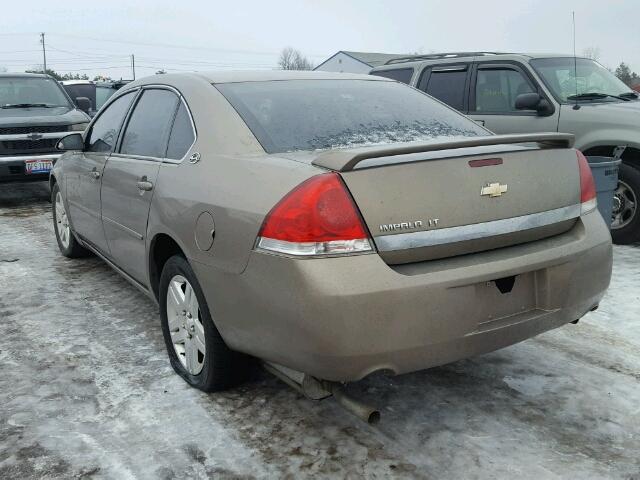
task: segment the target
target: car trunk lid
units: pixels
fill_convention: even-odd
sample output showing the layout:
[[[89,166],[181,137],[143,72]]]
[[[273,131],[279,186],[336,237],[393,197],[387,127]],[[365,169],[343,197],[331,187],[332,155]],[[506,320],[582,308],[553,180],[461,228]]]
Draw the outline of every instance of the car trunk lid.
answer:
[[[480,137],[492,139],[495,144],[481,142],[478,146],[463,138],[463,145],[450,150],[445,146],[454,142],[440,142],[441,148],[434,148],[434,142],[428,142],[423,146],[408,144],[395,151],[392,146],[363,149],[359,152],[332,151],[312,163],[338,170],[354,198],[382,258],[389,264],[407,263],[447,257],[503,247],[536,240],[561,233],[570,229],[580,214],[580,182],[575,151],[569,148],[572,138],[551,134],[536,137],[526,136],[528,140],[538,139],[537,145],[511,145],[508,136]]]

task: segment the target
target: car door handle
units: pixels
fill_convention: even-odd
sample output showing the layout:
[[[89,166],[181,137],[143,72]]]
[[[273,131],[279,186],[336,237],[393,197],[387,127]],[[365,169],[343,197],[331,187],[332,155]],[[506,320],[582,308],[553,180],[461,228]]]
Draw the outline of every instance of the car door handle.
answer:
[[[485,121],[483,120],[477,119],[473,121],[477,122],[476,123],[482,126],[485,126]]]
[[[145,180],[141,180],[136,183],[137,187],[140,191],[151,191],[153,188],[153,183],[149,181]]]
[[[99,179],[101,177],[101,173],[94,168],[90,173],[90,176],[94,178],[95,179]]]

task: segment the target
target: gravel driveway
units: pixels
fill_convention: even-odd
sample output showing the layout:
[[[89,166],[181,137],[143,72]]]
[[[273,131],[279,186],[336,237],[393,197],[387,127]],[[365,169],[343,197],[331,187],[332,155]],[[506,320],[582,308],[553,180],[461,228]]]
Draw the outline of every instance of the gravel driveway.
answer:
[[[318,403],[305,399],[269,374],[259,371],[242,387],[220,394],[205,394],[188,387],[169,367],[159,323],[158,308],[98,259],[69,260],[58,255],[45,184],[1,184],[0,193],[0,479],[59,478],[323,478],[515,478],[519,480],[549,478],[640,478],[640,247],[615,247],[613,285],[598,310],[579,322],[500,351],[442,367],[392,378],[378,375],[348,387],[355,395],[381,407],[382,420],[375,428],[361,422],[329,399]]]

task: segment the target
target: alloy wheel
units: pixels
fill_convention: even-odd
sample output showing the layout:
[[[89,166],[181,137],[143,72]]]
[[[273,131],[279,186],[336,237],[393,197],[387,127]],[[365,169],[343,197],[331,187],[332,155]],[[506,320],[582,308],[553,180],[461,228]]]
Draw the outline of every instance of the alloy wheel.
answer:
[[[180,362],[189,374],[196,375],[203,370],[206,350],[205,333],[198,302],[192,286],[183,275],[176,275],[169,281],[167,296],[167,311],[168,325],[174,350]]]
[[[59,238],[62,245],[66,249],[69,247],[71,234],[70,227],[66,211],[64,205],[62,197],[60,192],[58,191],[56,195],[55,205],[56,219],[56,227]]]
[[[637,199],[635,194],[631,188],[623,181],[619,181],[618,186],[614,193],[613,204],[611,229],[619,229],[628,225],[635,217],[637,210]]]

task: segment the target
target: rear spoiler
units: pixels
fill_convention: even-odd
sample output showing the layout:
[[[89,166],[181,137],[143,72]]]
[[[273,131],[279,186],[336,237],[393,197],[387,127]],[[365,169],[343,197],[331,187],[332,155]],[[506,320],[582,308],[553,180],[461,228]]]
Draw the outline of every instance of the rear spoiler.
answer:
[[[473,147],[510,144],[536,143],[542,148],[571,148],[574,143],[574,135],[562,133],[535,133],[531,134],[519,134],[497,135],[457,138],[449,140],[438,140],[419,142],[399,143],[376,146],[354,148],[336,149],[321,153],[312,163],[313,165],[335,171],[350,171],[360,162],[368,159],[426,152]]]

